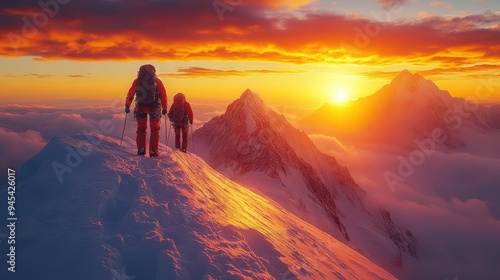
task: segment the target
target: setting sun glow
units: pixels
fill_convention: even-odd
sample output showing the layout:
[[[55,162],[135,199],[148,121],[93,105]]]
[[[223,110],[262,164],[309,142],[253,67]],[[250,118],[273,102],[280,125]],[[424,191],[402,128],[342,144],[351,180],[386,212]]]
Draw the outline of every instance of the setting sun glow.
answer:
[[[343,105],[347,104],[350,100],[345,90],[338,90],[332,95],[331,99],[332,103],[336,105]]]

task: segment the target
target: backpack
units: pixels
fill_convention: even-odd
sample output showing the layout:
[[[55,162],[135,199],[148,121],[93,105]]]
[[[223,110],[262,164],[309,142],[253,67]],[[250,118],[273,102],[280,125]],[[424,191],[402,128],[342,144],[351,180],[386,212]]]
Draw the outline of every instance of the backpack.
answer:
[[[138,74],[136,92],[136,100],[139,105],[148,105],[150,106],[158,104],[158,94],[156,80],[156,75],[154,66],[148,64],[140,67]]]
[[[174,96],[174,102],[172,106],[172,110],[171,119],[174,123],[176,125],[184,125],[187,121],[186,115],[187,116],[184,104],[185,102],[185,97],[182,93],[178,93],[178,94]]]

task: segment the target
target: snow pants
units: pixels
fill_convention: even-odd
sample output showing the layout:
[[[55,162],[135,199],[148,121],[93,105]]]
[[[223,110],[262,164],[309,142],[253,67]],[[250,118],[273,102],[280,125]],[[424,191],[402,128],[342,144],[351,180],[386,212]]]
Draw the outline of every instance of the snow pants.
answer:
[[[147,128],[148,116],[149,114],[149,120],[151,132],[150,140],[149,145],[149,150],[158,151],[159,141],[159,133],[161,126],[161,114],[158,114],[156,107],[139,107],[136,113],[137,125],[138,123],[137,131],[137,135],[136,140],[137,148],[145,148],[147,151],[146,142]]]
[[[181,130],[182,132],[182,150],[187,150],[188,142],[188,128],[183,126],[175,126],[175,145],[176,149],[181,149],[181,141],[180,136],[181,138]]]

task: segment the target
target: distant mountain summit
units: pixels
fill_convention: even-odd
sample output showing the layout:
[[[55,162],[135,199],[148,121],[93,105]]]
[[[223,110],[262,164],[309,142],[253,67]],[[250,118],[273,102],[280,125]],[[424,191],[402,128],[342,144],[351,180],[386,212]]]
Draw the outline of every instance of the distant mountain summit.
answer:
[[[392,262],[401,265],[403,252],[416,256],[416,239],[410,232],[394,224],[386,210],[367,206],[364,201],[365,193],[352,178],[347,168],[342,166],[332,157],[321,153],[306,134],[292,126],[285,118],[267,107],[259,96],[247,89],[239,99],[230,104],[223,115],[215,117],[194,133],[198,153],[214,168],[234,180],[260,193],[264,194],[298,216],[381,262]]]
[[[450,147],[460,147],[466,145],[459,133],[463,127],[471,127],[475,129],[485,129],[498,128],[498,115],[493,108],[488,108],[482,105],[474,104],[461,98],[452,97],[449,92],[438,88],[432,81],[426,79],[417,73],[412,75],[408,70],[403,70],[388,84],[374,94],[357,100],[347,108],[334,106],[326,104],[311,115],[299,122],[298,126],[309,133],[320,133],[334,136],[349,143],[383,143],[403,145],[412,145],[415,139],[429,136],[436,129],[440,129],[446,137],[444,144]]]
[[[411,74],[408,70],[404,70],[392,80],[390,84],[385,86],[373,96],[378,97],[378,101],[392,102],[396,101],[405,102],[418,102],[425,103],[425,105],[437,105],[443,107],[452,104],[453,98],[448,91],[441,90],[431,81],[426,79],[417,73]]]

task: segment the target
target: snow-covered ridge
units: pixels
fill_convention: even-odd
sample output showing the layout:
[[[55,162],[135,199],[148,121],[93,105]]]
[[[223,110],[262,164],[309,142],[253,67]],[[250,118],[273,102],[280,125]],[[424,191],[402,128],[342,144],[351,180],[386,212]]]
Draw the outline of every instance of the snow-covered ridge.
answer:
[[[87,147],[87,153],[76,162],[69,151],[77,151],[88,138],[84,136],[62,137],[53,140],[20,170],[19,187],[16,200],[19,206],[18,263],[22,264],[13,278],[6,278],[4,269],[0,274],[1,279],[36,279],[41,275],[46,279],[113,279],[292,279],[296,277],[300,279],[395,279],[391,275],[342,243],[298,218],[278,205],[229,180],[211,168],[196,155],[175,152],[168,148],[168,154],[156,159],[135,156],[132,144],[120,148],[116,139],[94,135],[98,143]],[[53,169],[53,162],[71,163],[72,171],[63,174],[63,181],[59,184]]]

